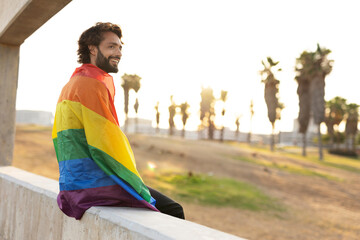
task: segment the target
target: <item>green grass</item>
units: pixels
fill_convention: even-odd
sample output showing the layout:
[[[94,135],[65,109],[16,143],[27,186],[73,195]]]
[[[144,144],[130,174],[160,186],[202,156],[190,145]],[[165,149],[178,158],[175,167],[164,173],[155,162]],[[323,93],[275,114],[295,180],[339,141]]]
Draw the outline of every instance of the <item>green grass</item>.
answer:
[[[274,164],[272,167],[277,168],[277,169],[286,171],[290,173],[306,176],[314,176],[324,178],[329,180],[338,181],[342,181],[342,179],[333,176],[328,174],[322,173],[304,168],[297,166],[283,164],[281,165]]]
[[[324,152],[324,160],[320,161],[318,158],[318,152],[317,148],[308,148],[307,150],[308,156],[305,157],[301,155],[301,148],[295,146],[278,148],[275,152],[271,152],[268,146],[261,145],[250,145],[242,143],[234,143],[230,143],[230,145],[237,147],[263,153],[281,156],[288,157],[292,158],[296,160],[306,161],[316,163],[320,165],[336,168],[356,173],[360,173],[360,161],[359,157],[357,158],[351,157],[341,156],[330,154],[324,149],[323,154]]]
[[[356,173],[360,173],[360,169],[356,167],[351,166],[343,164],[339,164],[334,162],[323,162],[320,164],[333,167],[341,169],[348,171],[354,172]]]
[[[313,152],[309,153],[307,157],[300,156],[302,155],[300,154],[292,153],[288,153],[284,152],[285,156],[295,157],[297,159],[308,161],[322,165],[340,169],[352,172],[359,173],[360,173],[360,162],[358,158],[349,157],[341,156],[330,154],[325,150],[324,151],[324,160],[322,161],[321,162],[318,158],[318,154],[317,152]]]
[[[341,181],[343,180],[339,178],[328,174],[322,173],[305,168],[302,167],[298,165],[282,163],[276,163],[264,160],[259,160],[255,158],[252,158],[240,156],[233,156],[232,158],[234,159],[243,161],[263,166],[271,168],[276,169],[294,174],[306,176],[314,176],[319,177],[330,180],[337,181]]]
[[[283,207],[275,200],[266,195],[254,186],[246,183],[226,178],[219,178],[212,176],[201,174],[195,174],[191,176],[187,174],[181,173],[174,174],[174,173],[156,174],[156,181],[161,191],[169,192],[174,196],[180,200],[205,205],[210,205],[220,207],[231,207],[245,209],[253,211],[270,210],[283,211]]]

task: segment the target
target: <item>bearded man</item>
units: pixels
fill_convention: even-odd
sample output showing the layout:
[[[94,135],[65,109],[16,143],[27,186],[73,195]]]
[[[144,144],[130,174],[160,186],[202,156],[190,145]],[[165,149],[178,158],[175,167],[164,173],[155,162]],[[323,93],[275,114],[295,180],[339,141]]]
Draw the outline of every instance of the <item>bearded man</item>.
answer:
[[[82,65],[74,71],[69,81],[62,90],[57,105],[52,135],[59,166],[60,176],[59,180],[60,190],[57,200],[60,209],[68,216],[80,219],[88,208],[95,206],[118,206],[147,208],[180,218],[184,219],[184,212],[180,205],[157,191],[145,185],[136,168],[135,159],[128,140],[121,130],[119,124],[114,104],[115,89],[113,79],[109,73],[118,73],[118,64],[122,55],[122,31],[118,25],[110,23],[98,23],[84,32],[83,32],[78,42],[78,62]]]

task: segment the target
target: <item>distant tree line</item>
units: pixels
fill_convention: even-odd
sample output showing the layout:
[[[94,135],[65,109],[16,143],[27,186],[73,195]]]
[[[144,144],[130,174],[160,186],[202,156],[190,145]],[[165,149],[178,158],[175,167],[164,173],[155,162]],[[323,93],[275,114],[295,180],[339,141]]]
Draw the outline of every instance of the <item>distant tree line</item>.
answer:
[[[297,93],[299,100],[299,112],[298,117],[299,127],[299,131],[302,135],[302,155],[306,156],[307,137],[306,137],[309,124],[311,117],[317,128],[317,139],[323,139],[320,129],[321,123],[325,123],[327,128],[328,143],[331,149],[338,148],[340,142],[341,134],[339,130],[339,126],[341,122],[345,121],[345,129],[344,133],[348,149],[355,151],[359,117],[359,105],[352,103],[348,104],[345,98],[340,97],[336,97],[328,101],[324,100],[325,92],[325,78],[331,73],[334,61],[327,58],[331,51],[328,49],[322,48],[318,43],[316,51],[303,51],[295,62],[295,80],[298,84]],[[220,141],[224,140],[224,122],[226,110],[225,106],[228,96],[228,91],[222,90],[220,96],[216,98],[211,87],[201,88],[200,115],[200,123],[198,127],[199,134],[199,138],[203,138],[202,134],[207,130],[207,135],[209,139],[214,139],[214,134],[215,130],[220,130]],[[279,98],[279,89],[280,81],[276,76],[277,72],[281,71],[278,61],[274,61],[271,57],[267,57],[266,61],[262,61],[263,69],[259,71],[261,78],[261,82],[264,83],[264,98],[267,106],[268,114],[268,119],[271,123],[272,131],[270,145],[272,152],[275,148],[275,122],[281,118],[281,112],[284,107]],[[176,114],[180,114],[183,123],[182,136],[185,137],[185,127],[190,114],[188,110],[190,106],[187,102],[176,104],[171,95],[170,99],[169,114],[169,135],[174,135],[175,123],[174,118]],[[136,94],[140,88],[140,77],[136,75],[132,75],[124,74],[122,77],[123,81],[122,86],[124,90],[125,106],[125,129],[127,129],[127,123],[129,96],[129,91],[134,90]],[[221,114],[222,122],[222,126],[215,126],[215,102],[219,100],[222,104],[222,109]],[[252,121],[254,113],[254,107],[252,99],[250,102],[250,127],[247,139],[251,143]],[[157,133],[159,130],[160,117],[159,106],[159,102],[155,105]],[[240,119],[242,115],[238,115],[235,120],[236,130],[236,139],[239,134]],[[323,150],[322,141],[318,141],[319,155],[319,159],[323,160]],[[139,103],[137,98],[134,107],[136,114],[138,111]]]

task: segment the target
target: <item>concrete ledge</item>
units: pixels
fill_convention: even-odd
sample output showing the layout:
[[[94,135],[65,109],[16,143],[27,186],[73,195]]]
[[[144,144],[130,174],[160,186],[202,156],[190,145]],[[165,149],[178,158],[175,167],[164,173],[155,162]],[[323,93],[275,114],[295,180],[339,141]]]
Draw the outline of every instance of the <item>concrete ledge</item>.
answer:
[[[0,27],[0,43],[8,45],[19,46],[34,32],[68,4],[72,0],[54,0],[50,1],[46,0],[0,0],[0,20],[1,20]]]
[[[0,240],[33,239],[78,239],[83,240],[96,239],[154,239],[158,240],[177,239],[219,239],[224,240],[229,239],[241,239],[241,238],[191,222],[182,220],[163,214],[144,209],[112,207],[93,207],[88,210],[80,221],[65,216],[59,209],[56,202],[56,197],[59,190],[57,181],[40,176],[12,167],[0,167]]]

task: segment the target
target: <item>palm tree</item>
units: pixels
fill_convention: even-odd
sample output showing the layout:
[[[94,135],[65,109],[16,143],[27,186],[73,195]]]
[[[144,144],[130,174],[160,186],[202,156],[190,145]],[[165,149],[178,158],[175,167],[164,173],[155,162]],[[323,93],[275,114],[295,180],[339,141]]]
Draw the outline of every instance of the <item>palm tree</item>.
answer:
[[[136,95],[136,101],[134,105],[135,113],[136,111],[135,126],[135,132],[137,132],[138,128],[138,110],[139,106],[138,97],[137,95],[139,90],[141,86],[140,82],[141,78],[135,74],[136,75],[132,75],[132,83],[131,81],[132,89],[135,91]]]
[[[187,111],[190,106],[186,101],[184,104],[183,102],[180,106],[181,113],[182,117],[183,126],[182,135],[183,139],[185,136],[185,127],[187,120],[189,116],[189,115],[188,111]]]
[[[325,102],[324,98],[325,92],[325,78],[332,70],[332,66],[333,60],[328,60],[327,55],[332,52],[328,49],[324,48],[320,48],[319,44],[317,44],[317,50],[311,54],[311,60],[312,64],[309,70],[308,74],[310,79],[311,79],[310,83],[311,103],[311,111],[314,122],[317,126],[318,130],[319,157],[319,160],[323,160],[323,151],[322,146],[320,126],[323,121],[324,123],[325,117]]]
[[[134,105],[134,109],[136,114],[135,125],[135,131],[137,134],[138,130],[138,111],[139,105],[138,98],[136,98],[136,101]]]
[[[201,125],[203,126],[207,126],[208,128],[208,137],[209,139],[213,139],[213,135],[215,127],[214,122],[215,113],[214,108],[214,103],[215,97],[214,97],[212,88],[208,87],[209,88],[202,88],[201,95],[200,111],[200,115]]]
[[[176,112],[176,105],[173,100],[173,96],[170,97],[171,104],[168,109],[169,109],[169,135],[173,135],[174,131],[173,133],[175,126],[174,119]]]
[[[132,74],[126,74],[126,73],[122,76],[122,80],[123,80],[121,87],[122,86],[124,90],[124,101],[125,121],[125,132],[127,131],[128,123],[128,114],[129,96],[129,91],[132,89],[137,93],[140,88],[141,85],[140,84],[141,77],[135,74],[131,75]],[[137,106],[138,108],[138,103]]]
[[[334,127],[336,126],[337,137],[336,144],[337,142],[337,147],[338,149],[339,139],[339,131],[338,127],[341,122],[343,121],[346,111],[347,106],[346,103],[346,99],[337,96],[329,101],[326,101],[325,119],[325,123],[327,127],[329,136],[330,136],[330,140],[331,148],[334,141]]]
[[[302,149],[302,155],[306,157],[306,134],[310,119],[311,104],[310,87],[310,80],[308,74],[307,74],[310,62],[309,60],[311,56],[310,57],[309,53],[304,51],[299,58],[296,59],[296,65],[295,70],[297,74],[295,78],[298,84],[297,92],[299,99],[299,116],[298,114],[299,131],[302,135],[302,140],[303,144]]]
[[[235,136],[236,140],[238,140],[239,134],[240,130],[239,132],[240,121],[241,115],[237,117],[236,118],[235,122],[236,128]]]
[[[355,138],[358,130],[359,114],[359,109],[360,105],[354,104],[356,103],[350,103],[352,104],[348,104],[346,108],[347,116],[345,130],[346,136],[348,140],[351,139],[352,151],[354,151],[354,153],[356,149],[356,145]]]
[[[331,103],[330,101],[326,101],[325,104],[325,119],[324,121],[326,125],[327,129],[327,133],[330,139],[330,149],[334,148],[333,147],[334,141],[334,123],[333,118],[331,112]]]
[[[253,110],[254,105],[253,104],[253,100],[251,100],[250,105],[250,127],[249,132],[247,138],[247,142],[250,143],[251,143],[252,127],[252,121],[254,113],[254,108]]]
[[[273,72],[272,73],[272,68],[276,66],[280,62],[275,62],[269,57],[267,57],[267,64],[263,60],[262,63],[264,69],[260,71],[262,77],[262,81],[265,85],[264,95],[268,110],[268,116],[270,123],[271,121],[272,129],[271,142],[270,147],[271,145],[271,151],[274,151],[275,140],[274,137],[275,125],[275,121],[280,118],[280,113],[283,108],[283,104],[279,102],[278,97],[279,88],[278,87],[280,81],[276,79]],[[282,71],[279,68],[278,71]]]
[[[223,103],[222,116],[224,122],[225,108],[225,102],[227,99],[227,93],[229,92],[222,90],[221,93],[220,99]],[[222,143],[224,136],[224,125],[223,123],[221,130],[220,140]]]
[[[129,75],[125,73],[122,77],[122,85],[121,85],[124,91],[124,103],[125,121],[125,132],[127,132],[128,117],[128,113],[129,97],[129,92],[131,88],[131,80],[130,75]]]
[[[159,103],[158,101],[155,107],[156,113],[156,125],[157,123],[156,128],[156,133],[160,132],[159,131],[159,126],[160,116],[159,107]]]

